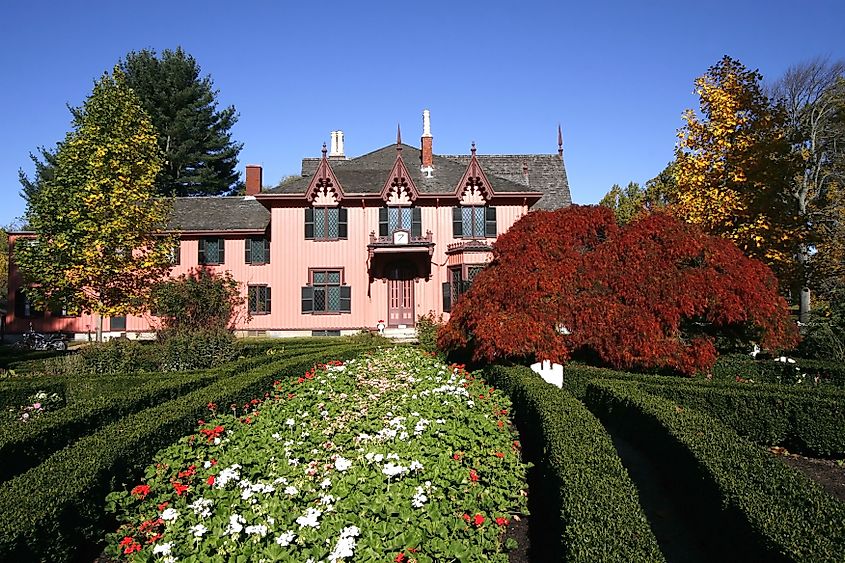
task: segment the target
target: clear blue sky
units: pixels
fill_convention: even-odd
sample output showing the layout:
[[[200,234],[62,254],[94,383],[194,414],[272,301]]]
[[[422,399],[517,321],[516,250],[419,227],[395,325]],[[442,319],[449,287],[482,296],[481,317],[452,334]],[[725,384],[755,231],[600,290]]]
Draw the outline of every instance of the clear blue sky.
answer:
[[[53,146],[70,128],[66,104],[80,105],[96,79],[130,50],[184,47],[214,79],[222,105],[234,104],[241,116],[233,136],[244,144],[240,164],[263,164],[265,185],[298,171],[302,156],[316,156],[331,130],[343,129],[347,155],[359,155],[394,141],[397,122],[401,123],[405,141],[418,146],[423,108],[431,109],[435,153],[465,153],[474,139],[481,153],[556,152],[556,124],[563,125],[566,163],[574,202],[596,203],[613,183],[642,182],[656,175],[671,158],[682,111],[697,104],[692,80],[728,53],[772,80],[791,65],[816,55],[845,56],[845,4],[842,0],[666,2],[529,2],[406,2],[195,2],[191,0],[128,2],[98,0],[83,2],[11,2],[4,6],[0,26],[0,225],[25,212],[17,177],[19,168],[32,172],[27,154],[40,145]]]

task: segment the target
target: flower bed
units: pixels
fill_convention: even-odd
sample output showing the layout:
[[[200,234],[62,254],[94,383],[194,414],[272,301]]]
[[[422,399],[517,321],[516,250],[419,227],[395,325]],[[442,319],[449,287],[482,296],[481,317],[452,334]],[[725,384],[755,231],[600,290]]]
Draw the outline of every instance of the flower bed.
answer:
[[[506,396],[458,368],[449,368],[413,349],[393,348],[343,363],[335,363],[276,383],[274,396],[263,402],[255,401],[253,412],[232,416],[222,404],[196,432],[158,453],[142,484],[110,495],[109,504],[124,524],[109,540],[109,552],[139,560],[151,559],[316,561],[507,561],[504,532],[514,515],[526,512],[525,471],[507,416],[510,404]]]

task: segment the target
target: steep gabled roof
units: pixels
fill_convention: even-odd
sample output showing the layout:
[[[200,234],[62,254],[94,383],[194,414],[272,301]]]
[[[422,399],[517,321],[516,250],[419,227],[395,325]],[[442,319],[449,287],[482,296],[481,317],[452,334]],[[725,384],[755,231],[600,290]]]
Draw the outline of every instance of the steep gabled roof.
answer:
[[[526,154],[522,155],[477,155],[478,162],[489,176],[495,190],[498,191],[493,177],[503,178],[522,186],[522,189],[540,192],[545,194],[531,209],[555,209],[571,205],[571,195],[564,163],[562,157],[556,154]],[[448,159],[465,166],[469,164],[471,155],[443,155],[443,158]],[[527,165],[528,173],[527,177],[523,173],[524,164]]]
[[[343,187],[345,195],[356,194],[379,194],[384,186],[385,179],[396,162],[396,144],[391,144],[361,156],[346,160],[331,160],[332,169]],[[421,153],[419,149],[402,143],[402,156],[411,178],[420,195],[439,194],[453,196],[457,186],[466,171],[468,162],[464,163],[457,162],[453,159],[437,155],[433,157],[434,175],[430,178],[422,173],[419,166]],[[304,158],[302,162],[302,178],[294,180],[264,192],[271,194],[304,194],[321,158]],[[495,192],[500,194],[539,191],[505,178],[494,176],[487,170],[489,181]]]
[[[251,231],[264,231],[270,223],[270,212],[253,197],[185,197],[175,198],[173,213],[167,230],[182,232],[188,232]]]

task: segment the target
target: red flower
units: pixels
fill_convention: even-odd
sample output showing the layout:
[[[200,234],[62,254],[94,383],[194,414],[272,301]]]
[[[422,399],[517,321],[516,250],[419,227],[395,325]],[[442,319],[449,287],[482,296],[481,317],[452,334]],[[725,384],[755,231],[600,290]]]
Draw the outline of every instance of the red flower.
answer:
[[[402,563],[405,561],[406,557],[404,553],[405,552],[399,552],[393,560],[397,563]]]
[[[297,379],[297,383],[301,383],[300,384],[304,382],[306,380],[302,377],[300,377]]]
[[[494,452],[494,455],[499,458],[504,458],[505,456],[505,454],[501,452]]]
[[[477,472],[473,469],[471,469],[469,475],[471,481],[474,482],[478,482],[479,478],[479,476]]]
[[[162,503],[157,506],[158,510],[159,511],[163,511],[169,504],[169,502],[166,502]]]
[[[508,526],[509,524],[509,520],[503,517],[497,517],[495,520],[496,524],[500,526]]]
[[[214,476],[213,474],[209,476],[206,481],[207,485],[212,486],[214,485],[215,481],[215,474]]]
[[[123,540],[118,545],[122,547],[128,545],[134,541],[134,538],[130,537],[131,536],[127,536],[123,538]]]
[[[132,543],[128,544],[125,548],[124,550],[124,554],[130,554],[134,552],[139,551],[142,549],[140,543],[136,542],[133,539]]]
[[[485,519],[481,514],[476,514],[473,519],[473,524],[478,527],[479,527],[484,523]]]
[[[470,515],[466,513],[465,512],[462,516],[463,519],[467,522],[469,522],[471,519]]]
[[[198,421],[198,425],[202,426],[203,424],[204,426],[205,422],[203,419],[199,419]]]
[[[131,494],[136,496],[141,499],[145,498],[150,492],[150,488],[149,485],[138,485],[132,489]]]
[[[452,457],[453,457],[453,460],[460,460],[462,455],[462,452],[455,452]]]
[[[173,482],[172,485],[178,496],[179,495],[180,496],[189,489],[189,485],[184,485],[177,482]]]
[[[162,533],[156,533],[156,534],[150,537],[147,541],[148,544],[152,544],[158,540],[162,537]]]
[[[502,428],[504,425],[503,421],[499,420],[497,423],[497,426],[500,428]]]

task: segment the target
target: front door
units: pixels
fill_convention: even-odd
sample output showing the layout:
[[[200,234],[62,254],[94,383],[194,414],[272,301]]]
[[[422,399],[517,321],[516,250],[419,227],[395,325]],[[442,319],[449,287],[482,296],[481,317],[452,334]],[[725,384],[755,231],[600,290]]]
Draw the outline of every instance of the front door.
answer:
[[[398,264],[388,268],[388,327],[415,327],[414,302],[414,278],[413,271],[407,264]]]

